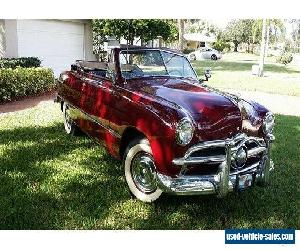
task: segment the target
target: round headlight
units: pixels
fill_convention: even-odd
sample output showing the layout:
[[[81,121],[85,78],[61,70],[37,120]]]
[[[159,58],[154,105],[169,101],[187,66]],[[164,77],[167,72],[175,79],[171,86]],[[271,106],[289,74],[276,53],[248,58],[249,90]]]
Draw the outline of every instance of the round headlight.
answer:
[[[267,113],[266,117],[264,118],[263,125],[263,130],[265,134],[271,134],[273,131],[275,123],[275,118],[273,114],[271,113]]]
[[[176,139],[178,144],[183,145],[187,145],[191,140],[193,136],[194,128],[192,123],[189,119],[185,118],[184,118],[178,122],[176,129]]]

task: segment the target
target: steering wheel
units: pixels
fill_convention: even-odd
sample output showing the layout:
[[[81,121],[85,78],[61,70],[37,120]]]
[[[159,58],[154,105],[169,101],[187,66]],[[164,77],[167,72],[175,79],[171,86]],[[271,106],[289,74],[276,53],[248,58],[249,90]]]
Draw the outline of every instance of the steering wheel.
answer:
[[[174,76],[183,76],[182,72],[176,69],[173,69],[168,71],[169,75]],[[172,73],[173,72],[175,73]]]

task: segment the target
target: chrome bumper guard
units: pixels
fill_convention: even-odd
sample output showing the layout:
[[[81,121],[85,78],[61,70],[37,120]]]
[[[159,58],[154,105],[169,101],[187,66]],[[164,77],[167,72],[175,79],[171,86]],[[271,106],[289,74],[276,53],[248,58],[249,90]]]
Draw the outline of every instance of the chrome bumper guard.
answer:
[[[182,166],[182,170],[178,177],[174,178],[158,173],[157,172],[158,185],[164,192],[184,195],[205,194],[215,194],[219,197],[224,197],[229,191],[234,191],[237,185],[237,176],[245,174],[253,174],[255,182],[259,184],[264,185],[269,182],[270,172],[274,170],[274,166],[273,162],[270,158],[270,146],[275,138],[273,135],[267,135],[265,139],[250,137],[244,134],[239,134],[231,139],[225,140],[220,140],[205,142],[192,147],[188,150],[183,158],[173,160],[174,165]],[[245,166],[241,169],[232,169],[232,164],[235,159],[235,154],[239,148],[243,147],[249,142],[257,144],[256,146],[248,151],[248,157],[255,156],[259,154],[263,154],[259,161],[249,166]],[[200,164],[202,163],[214,163],[219,164],[219,169],[216,175],[199,175],[195,176],[182,174],[190,164]],[[191,157],[192,153],[205,149],[212,148],[215,147],[225,147],[225,155],[221,155],[202,157]]]

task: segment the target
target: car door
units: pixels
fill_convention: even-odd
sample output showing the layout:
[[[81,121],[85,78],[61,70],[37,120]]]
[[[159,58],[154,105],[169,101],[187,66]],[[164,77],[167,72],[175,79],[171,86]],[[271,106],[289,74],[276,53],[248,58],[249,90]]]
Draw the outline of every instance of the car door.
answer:
[[[203,52],[203,58],[206,59],[210,59],[210,49],[205,48]]]
[[[204,48],[200,48],[199,51],[199,56],[201,59],[205,59],[205,54],[206,52]]]
[[[86,74],[84,78],[83,91],[83,95],[84,97],[82,103],[84,110],[85,120],[84,129],[87,134],[101,143],[106,146],[108,150],[111,154],[115,154],[116,149],[115,149],[114,145],[119,136],[110,127],[110,120],[113,114],[112,113],[113,100],[111,97],[112,92],[113,80],[107,73],[106,77],[93,74]]]

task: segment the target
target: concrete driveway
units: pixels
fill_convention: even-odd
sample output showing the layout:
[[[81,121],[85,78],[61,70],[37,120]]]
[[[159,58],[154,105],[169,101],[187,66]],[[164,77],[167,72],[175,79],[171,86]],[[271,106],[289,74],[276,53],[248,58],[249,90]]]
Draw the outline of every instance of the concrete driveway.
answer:
[[[229,89],[225,91],[231,93],[243,97],[241,98],[253,100],[263,105],[274,113],[281,114],[285,115],[298,116],[300,117],[300,97],[294,96],[271,94],[261,92],[249,91],[242,91]]]

